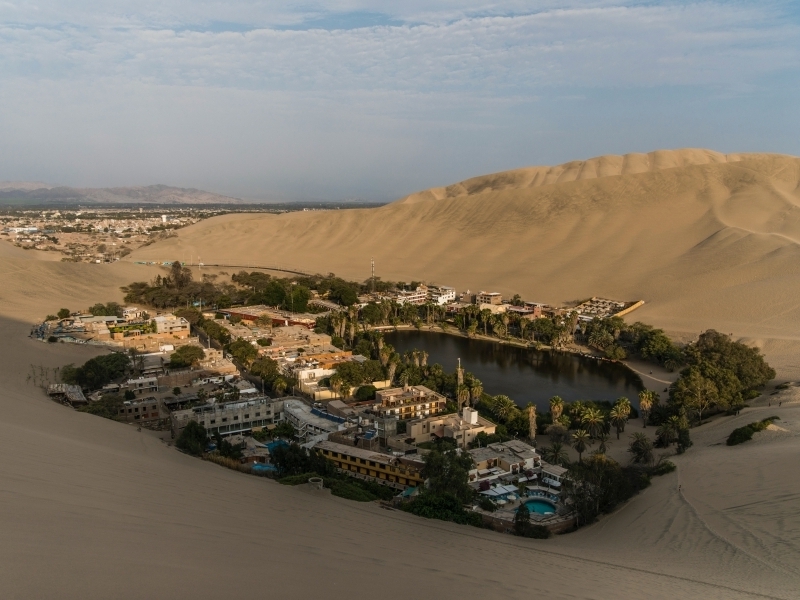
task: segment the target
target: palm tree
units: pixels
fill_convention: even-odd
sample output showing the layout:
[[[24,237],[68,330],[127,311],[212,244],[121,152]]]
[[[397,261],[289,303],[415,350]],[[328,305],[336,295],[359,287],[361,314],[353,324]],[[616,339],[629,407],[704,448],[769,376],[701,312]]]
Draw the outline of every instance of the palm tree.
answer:
[[[403,385],[404,387],[408,385],[410,378],[410,374],[407,368],[400,374],[400,381]]]
[[[504,421],[516,407],[515,403],[507,396],[503,395],[499,395],[494,397],[494,406],[493,411],[495,415],[499,420]]]
[[[642,390],[639,394],[640,413],[642,414],[643,426],[646,429],[647,417],[653,405],[654,398],[655,392],[648,390]]]
[[[329,379],[329,385],[332,390],[337,394],[339,394],[341,389],[342,383],[343,383],[342,378],[338,373],[334,373]]]
[[[393,382],[395,373],[400,362],[400,356],[396,353],[392,353],[388,360],[387,369],[387,378],[391,384]]]
[[[463,406],[468,404],[470,397],[470,391],[468,387],[464,384],[460,384],[457,388],[457,392],[456,392],[459,410]]]
[[[639,464],[651,465],[653,462],[653,445],[644,433],[636,432],[631,436],[632,440],[629,446],[628,452],[632,455],[632,463]]]
[[[583,413],[581,420],[581,424],[585,426],[591,437],[594,438],[601,432],[604,424],[604,417],[599,409],[591,408],[587,408]]]
[[[287,388],[288,384],[286,380],[282,377],[277,377],[273,384],[273,389],[277,395],[282,395]]]
[[[379,350],[378,354],[381,364],[385,367],[394,353],[394,348],[390,345],[385,345]]]
[[[617,439],[620,439],[620,434],[624,429],[628,416],[623,405],[617,404],[612,407],[610,414],[610,418],[611,424],[615,427],[617,434]]]
[[[488,336],[488,331],[487,327],[492,317],[492,312],[488,309],[482,309],[479,314],[479,318],[483,324],[484,328],[484,334]]]
[[[576,422],[580,423],[585,407],[583,401],[577,400],[579,401],[572,402],[569,406],[569,412],[572,422]]]
[[[622,406],[625,412],[626,418],[630,415],[631,410],[631,406],[630,401],[627,397],[621,397],[616,401],[615,405],[619,405]]]
[[[605,432],[601,432],[597,438],[599,445],[597,451],[600,454],[605,454],[610,443],[608,441],[610,436]]]
[[[562,398],[558,396],[554,396],[549,400],[550,408],[551,412],[553,421],[556,422],[562,414],[564,406],[564,403]]]
[[[562,466],[568,462],[568,455],[561,442],[554,442],[551,446],[543,448],[541,452],[543,459],[550,464]]]
[[[470,394],[473,407],[478,401],[483,393],[483,389],[482,384],[479,379],[473,379],[470,385]]]
[[[523,317],[519,319],[518,325],[520,332],[520,337],[523,341],[525,338],[525,330],[530,323],[530,321],[529,321]]]
[[[582,462],[582,454],[587,448],[590,442],[590,438],[588,432],[581,429],[576,431],[573,435],[572,442],[572,447],[578,452],[579,456],[579,463]]]
[[[677,421],[676,423],[675,417],[671,417],[656,430],[656,434],[668,447],[674,441],[678,433]]]

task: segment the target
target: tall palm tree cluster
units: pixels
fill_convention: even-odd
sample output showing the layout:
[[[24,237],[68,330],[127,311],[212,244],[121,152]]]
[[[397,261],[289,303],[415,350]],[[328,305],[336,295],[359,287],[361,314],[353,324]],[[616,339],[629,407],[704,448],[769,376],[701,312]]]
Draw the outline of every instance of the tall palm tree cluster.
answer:
[[[555,396],[550,399],[550,416],[553,423],[546,430],[551,442],[550,446],[542,449],[542,455],[545,460],[554,464],[566,465],[568,461],[566,446],[571,446],[578,454],[578,462],[582,462],[583,455],[591,446],[598,445],[594,453],[604,455],[609,447],[609,433],[611,426],[615,429],[618,441],[624,431],[632,412],[631,404],[628,398],[620,397],[608,410],[597,403],[578,401],[567,404],[560,396]],[[649,390],[642,390],[639,394],[640,409],[645,427],[648,412],[659,403],[658,394]]]

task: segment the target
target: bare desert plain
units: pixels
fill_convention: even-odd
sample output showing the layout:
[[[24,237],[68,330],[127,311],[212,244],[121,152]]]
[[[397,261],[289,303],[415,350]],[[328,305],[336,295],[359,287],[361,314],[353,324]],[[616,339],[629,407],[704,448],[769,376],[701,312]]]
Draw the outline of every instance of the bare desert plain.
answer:
[[[84,360],[96,350],[63,344],[43,344],[27,338],[31,324],[62,306],[78,307],[121,298],[120,285],[154,276],[153,268],[125,262],[98,265],[50,262],[37,254],[0,243],[0,399],[1,598],[218,598],[222,597],[327,598],[772,598],[800,598],[800,386],[758,399],[738,416],[719,419],[691,431],[695,446],[674,460],[679,468],[594,525],[547,541],[530,540],[408,515],[243,475],[181,454],[150,433],[51,403],[27,378],[32,365],[53,367]],[[294,266],[364,280],[374,255],[379,275],[392,281],[419,279],[464,288],[495,290],[555,304],[592,295],[648,302],[631,316],[687,338],[710,326],[761,346],[783,382],[800,380],[800,188],[800,159],[776,155],[724,155],[700,149],[601,158],[555,167],[510,171],[420,193],[378,209],[219,217],[181,230],[178,236],[139,250],[130,260],[169,260],[199,253],[205,262]],[[728,448],[723,442],[733,428],[775,414],[781,420],[746,444]]]

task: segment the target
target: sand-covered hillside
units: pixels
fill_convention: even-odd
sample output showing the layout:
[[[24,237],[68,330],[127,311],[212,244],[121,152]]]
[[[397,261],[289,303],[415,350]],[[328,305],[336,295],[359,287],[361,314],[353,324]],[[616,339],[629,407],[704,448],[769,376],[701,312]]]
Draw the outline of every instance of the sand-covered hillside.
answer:
[[[784,342],[800,338],[800,236],[800,159],[783,155],[755,154],[725,155],[703,150],[680,150],[621,156],[607,156],[556,167],[536,167],[470,179],[459,184],[419,193],[381,208],[272,215],[231,215],[207,220],[179,232],[179,236],[137,251],[130,259],[186,260],[199,254],[202,261],[238,265],[289,265],[316,272],[331,272],[360,281],[369,278],[371,256],[375,258],[377,275],[389,280],[422,280],[474,290],[482,289],[522,294],[526,299],[557,303],[598,295],[624,300],[643,299],[648,303],[633,316],[687,336],[709,326],[766,344],[768,352],[780,346],[777,366],[791,366]]]
[[[81,308],[100,300],[121,300],[118,286],[136,276],[147,279],[155,272],[134,264],[93,265],[44,261],[36,254],[0,244],[0,511],[0,598],[184,598],[263,597],[352,599],[379,596],[383,598],[531,598],[708,599],[796,598],[800,583],[800,518],[796,510],[800,464],[795,458],[800,437],[800,388],[758,400],[740,415],[693,430],[694,447],[675,460],[679,471],[665,476],[612,515],[579,532],[547,541],[529,540],[444,522],[424,520],[401,512],[312,493],[242,474],[181,454],[150,432],[72,410],[51,401],[26,378],[32,369],[80,362],[101,350],[64,344],[46,344],[27,338],[30,322],[61,307]],[[732,448],[720,444],[733,427],[777,413],[781,430],[764,432],[746,444]]]

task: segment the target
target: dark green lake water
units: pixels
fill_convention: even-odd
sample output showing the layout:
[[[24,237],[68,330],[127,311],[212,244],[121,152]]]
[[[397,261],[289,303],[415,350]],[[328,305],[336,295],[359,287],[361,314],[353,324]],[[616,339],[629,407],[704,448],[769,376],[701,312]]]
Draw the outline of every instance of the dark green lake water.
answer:
[[[439,363],[450,373],[456,368],[458,357],[465,369],[473,374],[482,382],[485,392],[493,395],[506,394],[522,407],[532,401],[541,410],[549,410],[548,399],[557,394],[567,401],[582,400],[615,400],[621,396],[627,396],[634,406],[638,406],[637,395],[642,386],[639,376],[623,365],[560,352],[539,351],[432,332],[412,331],[398,331],[385,334],[385,340],[400,353],[415,349],[428,351],[430,364]]]

